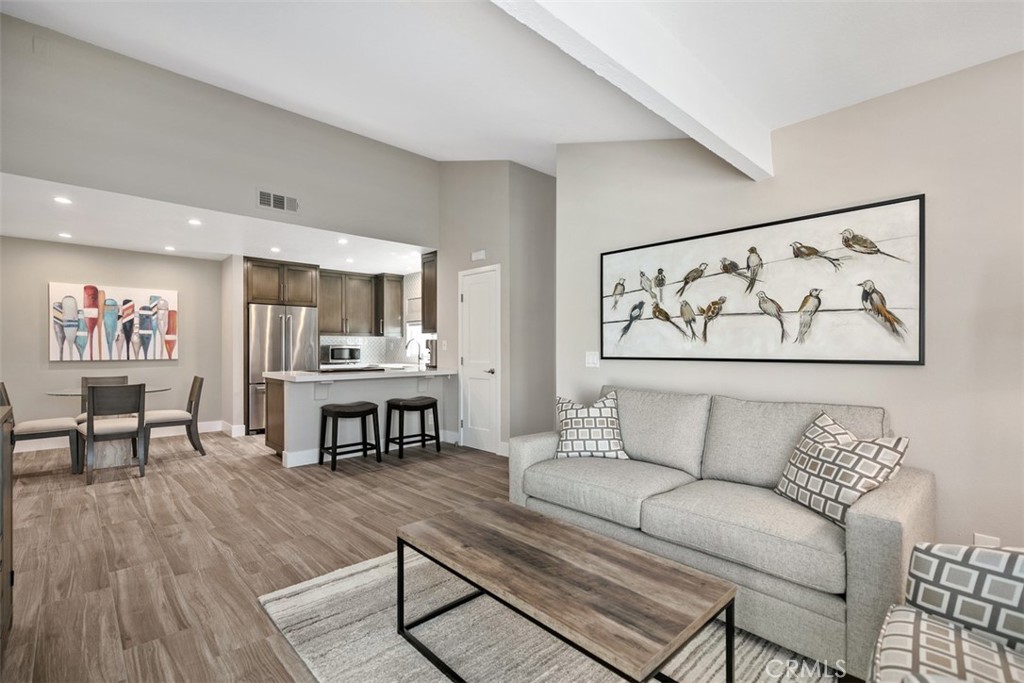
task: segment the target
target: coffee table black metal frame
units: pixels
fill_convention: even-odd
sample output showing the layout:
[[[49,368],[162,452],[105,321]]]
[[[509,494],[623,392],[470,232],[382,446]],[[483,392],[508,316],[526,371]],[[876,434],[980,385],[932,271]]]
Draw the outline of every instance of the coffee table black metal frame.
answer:
[[[424,643],[411,633],[411,629],[421,625],[485,594],[624,679],[638,683],[643,682],[633,678],[584,648],[481,586],[446,564],[402,538],[397,539],[397,631],[402,636],[440,671],[455,683],[467,683],[461,677]],[[405,602],[404,551],[408,547],[474,588],[474,591],[429,612],[407,623],[405,619]],[[727,683],[734,683],[734,656],[735,630],[734,599],[731,599],[721,610],[710,617],[705,624],[677,649],[667,655],[660,666],[664,665],[724,612],[726,629],[725,646]],[[674,679],[659,671],[654,671],[646,680],[656,680],[663,683],[677,683]]]

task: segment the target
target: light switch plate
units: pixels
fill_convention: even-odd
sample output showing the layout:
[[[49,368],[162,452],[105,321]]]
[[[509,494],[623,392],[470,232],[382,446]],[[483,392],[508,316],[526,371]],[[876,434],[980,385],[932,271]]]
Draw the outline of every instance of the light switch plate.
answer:
[[[475,262],[476,261],[486,260],[486,250],[478,250],[471,253],[471,260]]]
[[[585,367],[599,367],[600,363],[599,352],[595,351],[586,351],[585,354]]]

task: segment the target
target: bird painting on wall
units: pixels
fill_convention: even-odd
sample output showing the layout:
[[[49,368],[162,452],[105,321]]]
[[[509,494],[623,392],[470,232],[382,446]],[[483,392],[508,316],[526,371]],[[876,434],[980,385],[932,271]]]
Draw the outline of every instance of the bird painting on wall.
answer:
[[[701,263],[699,266],[689,271],[683,278],[682,285],[676,292],[677,296],[682,297],[687,287],[697,280],[703,277],[705,271],[708,265],[707,263]]]
[[[808,260],[818,258],[828,261],[833,266],[836,271],[839,271],[843,264],[844,257],[831,257],[823,253],[813,246],[805,245],[795,240],[791,245],[794,258]]]
[[[800,306],[799,311],[800,318],[799,323],[799,330],[795,343],[803,344],[810,329],[814,315],[816,314],[821,305],[820,295],[823,290],[816,288],[812,288],[804,298]]]
[[[788,336],[782,316],[783,310],[780,304],[776,301],[768,297],[764,291],[758,291],[757,295],[759,307],[763,313],[775,319],[779,322],[781,330],[781,336],[780,343],[784,343]]]
[[[618,282],[614,286],[612,292],[613,303],[612,304],[612,310],[616,309],[621,299],[625,292],[625,278],[619,278]]]
[[[752,293],[763,265],[763,262],[755,246],[752,246],[748,249],[747,264],[748,285],[745,291],[747,293]]]
[[[852,251],[859,254],[870,255],[881,255],[907,263],[907,260],[881,250],[874,241],[867,237],[856,233],[851,229],[845,229],[840,234],[843,246]]]
[[[694,324],[696,320],[696,315],[688,301],[684,300],[680,304],[680,317],[689,330],[691,339],[696,339],[697,336],[694,329]]]
[[[699,314],[704,317],[702,332],[702,341],[706,343],[708,327],[709,323],[720,315],[723,309],[726,298],[724,295],[715,300],[711,301],[706,307],[698,307]]]
[[[666,283],[666,276],[662,268],[658,268],[657,273],[653,279],[653,284],[658,290],[658,301],[663,301],[663,289]]]
[[[732,275],[746,282],[748,281],[747,276],[741,273],[741,268],[738,263],[726,257],[721,257],[720,267],[721,273]]]
[[[629,318],[626,324],[622,329],[619,339],[619,342],[628,333],[631,327],[641,316],[645,305],[645,301],[639,301],[630,309]]]
[[[657,300],[657,296],[654,291],[651,278],[643,271],[640,271],[640,281],[641,287],[653,300]]]
[[[903,339],[903,332],[907,329],[904,323],[893,313],[888,309],[884,294],[877,288],[872,280],[866,280],[858,285],[863,288],[861,300],[863,308],[866,312],[875,316],[898,338]]]
[[[671,315],[656,302],[652,303],[652,316],[657,319],[670,324],[680,332],[685,337],[689,337],[686,331],[671,319]]]

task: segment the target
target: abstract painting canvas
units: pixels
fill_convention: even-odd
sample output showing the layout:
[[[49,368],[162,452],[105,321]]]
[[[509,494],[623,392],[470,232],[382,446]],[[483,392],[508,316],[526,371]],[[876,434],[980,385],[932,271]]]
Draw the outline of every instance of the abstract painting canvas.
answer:
[[[51,361],[174,360],[178,358],[178,310],[177,291],[84,284],[54,283],[49,284],[50,322],[47,331]]]
[[[924,194],[604,253],[601,257],[601,333],[603,358],[680,360],[722,360],[910,364],[924,364]]]

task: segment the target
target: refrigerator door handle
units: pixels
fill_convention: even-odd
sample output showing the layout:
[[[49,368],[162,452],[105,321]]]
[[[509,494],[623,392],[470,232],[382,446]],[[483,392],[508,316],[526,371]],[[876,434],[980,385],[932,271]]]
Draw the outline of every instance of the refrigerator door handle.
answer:
[[[287,326],[287,330],[288,348],[286,352],[286,356],[288,363],[288,371],[293,371],[293,350],[292,345],[294,344],[293,327],[293,316],[289,314],[286,316]]]
[[[281,344],[281,352],[282,356],[280,365],[283,371],[288,371],[289,369],[287,361],[287,348],[285,322],[285,315],[282,314],[278,316],[280,324]]]

